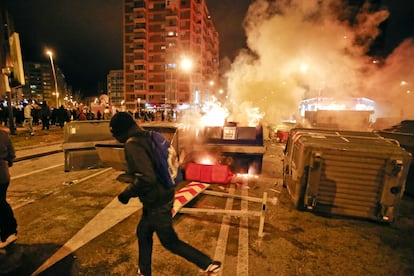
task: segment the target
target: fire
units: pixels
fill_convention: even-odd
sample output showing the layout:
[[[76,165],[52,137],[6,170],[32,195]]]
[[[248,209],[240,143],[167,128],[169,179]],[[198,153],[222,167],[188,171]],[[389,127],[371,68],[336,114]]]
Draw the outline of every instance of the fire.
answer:
[[[229,114],[229,112],[226,108],[222,107],[220,102],[214,100],[212,101],[206,102],[202,109],[203,115],[201,118],[201,125],[204,126],[222,126],[224,125],[225,121]]]
[[[258,175],[247,173],[237,173],[236,175],[235,173],[234,181],[237,182],[242,182],[254,180],[256,180],[260,177]]]
[[[232,102],[227,104],[231,105],[231,111],[215,98],[210,101],[206,101],[200,109],[188,108],[182,110],[182,114],[180,119],[182,124],[188,127],[192,127],[196,129],[196,134],[205,127],[213,127],[224,126],[226,122],[237,122],[238,125],[243,126],[255,127],[260,124],[265,114],[260,110],[259,106],[253,106],[251,102],[236,103]]]
[[[249,102],[243,103],[236,107],[232,107],[233,111],[231,115],[230,112],[227,108],[222,106],[221,103],[216,100],[206,102],[202,109],[203,114],[200,121],[202,127],[209,126],[224,126],[226,121],[238,122],[240,125],[253,127],[259,125],[265,114],[261,112],[259,107],[253,105]]]
[[[212,157],[207,156],[204,156],[196,163],[206,165],[213,165],[217,163],[211,158]]]
[[[240,124],[238,125],[253,127],[259,125],[265,115],[258,106],[253,106],[252,102],[244,102],[236,106],[233,106],[233,110],[232,114],[228,117],[229,121],[237,122]]]

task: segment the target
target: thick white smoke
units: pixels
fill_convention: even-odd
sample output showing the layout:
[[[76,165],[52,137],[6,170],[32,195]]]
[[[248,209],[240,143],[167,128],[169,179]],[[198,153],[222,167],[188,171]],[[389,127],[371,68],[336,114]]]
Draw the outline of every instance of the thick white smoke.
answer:
[[[264,114],[263,123],[276,124],[285,119],[299,118],[297,114],[300,101],[305,98],[318,97],[367,97],[379,102],[380,116],[394,116],[396,111],[399,115],[411,116],[414,95],[402,90],[401,81],[405,80],[409,84],[413,82],[413,68],[410,53],[414,52],[413,42],[405,42],[387,59],[381,68],[372,62],[372,58],[366,55],[367,49],[379,33],[378,25],[389,16],[386,10],[370,12],[367,6],[360,11],[352,25],[345,19],[349,15],[347,7],[343,7],[340,0],[280,0],[276,1],[256,0],[250,6],[244,22],[248,48],[240,52],[227,73],[229,95],[233,120],[240,121],[238,115],[246,113],[245,104],[259,107],[260,113]],[[410,105],[400,107],[399,102],[407,102],[409,97]],[[388,110],[382,107],[383,101],[390,107]]]
[[[394,123],[406,119],[414,119],[414,60],[414,40],[408,39],[400,44],[387,58],[382,66],[377,70],[373,71],[371,75],[366,80],[364,88],[367,96],[371,98],[377,102],[377,117],[390,118],[394,118]]]

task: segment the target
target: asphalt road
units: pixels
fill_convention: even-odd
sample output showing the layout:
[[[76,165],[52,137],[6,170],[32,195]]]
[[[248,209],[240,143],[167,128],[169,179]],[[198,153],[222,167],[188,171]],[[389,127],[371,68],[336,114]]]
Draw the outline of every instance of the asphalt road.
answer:
[[[282,173],[283,145],[267,141],[262,173],[258,178],[239,179],[232,185],[211,185],[209,189],[218,192],[246,195],[261,199],[266,191],[268,198],[264,226],[264,236],[259,238],[260,222],[258,217],[249,217],[196,214],[180,214],[174,218],[174,225],[179,237],[224,263],[221,275],[414,275],[414,238],[412,234],[414,223],[414,199],[409,197],[403,198],[398,220],[394,225],[381,224],[367,220],[344,217],[331,217],[295,210],[287,191],[282,186]],[[17,162],[13,168],[13,177],[8,196],[19,224],[19,240],[0,254],[0,275],[30,275],[36,271],[41,275],[136,275],[138,254],[135,233],[136,224],[140,214],[139,201],[133,201],[127,206],[120,205],[116,200],[116,196],[125,186],[115,180],[120,172],[109,169],[97,169],[73,172],[63,172],[63,152]],[[153,257],[153,275],[203,275],[196,266],[166,251],[155,237]],[[193,208],[203,208],[261,211],[261,204],[200,194],[188,207]]]

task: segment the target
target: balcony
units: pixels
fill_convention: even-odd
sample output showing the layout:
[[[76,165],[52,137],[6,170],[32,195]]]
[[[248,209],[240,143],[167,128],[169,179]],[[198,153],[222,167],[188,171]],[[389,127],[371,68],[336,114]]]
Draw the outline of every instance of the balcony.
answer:
[[[146,7],[145,2],[141,1],[137,2],[136,0],[134,3],[133,9],[134,13],[136,11],[143,10],[144,8],[144,11]]]

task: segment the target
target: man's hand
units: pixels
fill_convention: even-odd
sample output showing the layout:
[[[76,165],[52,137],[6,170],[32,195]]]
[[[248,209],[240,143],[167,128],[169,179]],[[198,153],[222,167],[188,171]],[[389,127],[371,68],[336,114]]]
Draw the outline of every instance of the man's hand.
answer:
[[[132,183],[135,177],[135,176],[130,174],[124,173],[123,173],[117,176],[116,180],[124,183]]]
[[[131,198],[129,194],[128,195],[127,191],[124,191],[118,195],[118,200],[123,204],[128,204],[130,198]]]

